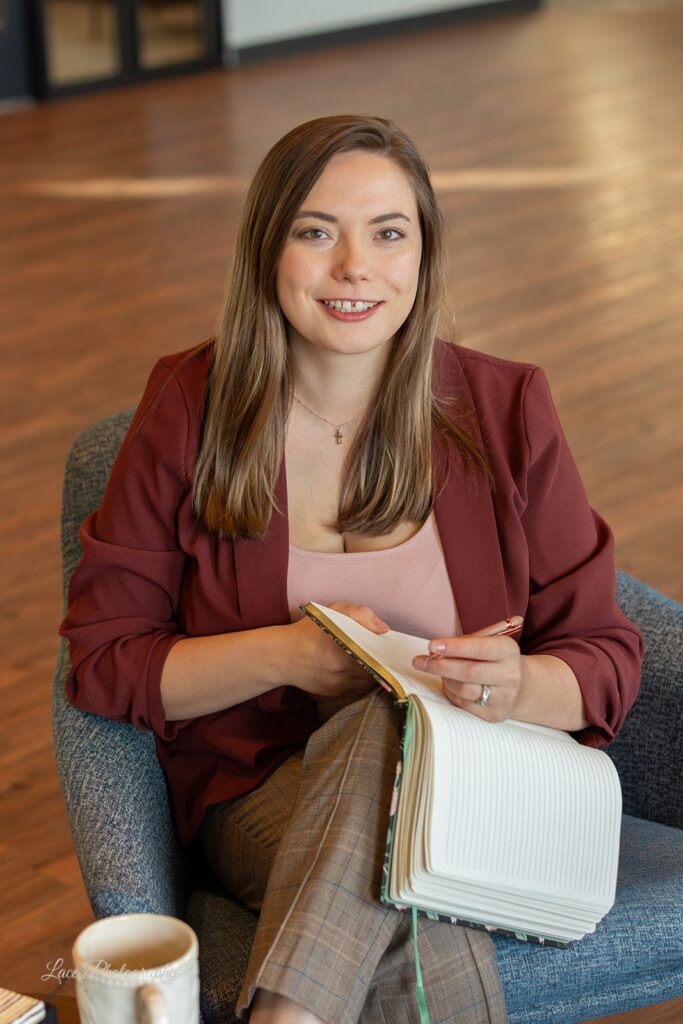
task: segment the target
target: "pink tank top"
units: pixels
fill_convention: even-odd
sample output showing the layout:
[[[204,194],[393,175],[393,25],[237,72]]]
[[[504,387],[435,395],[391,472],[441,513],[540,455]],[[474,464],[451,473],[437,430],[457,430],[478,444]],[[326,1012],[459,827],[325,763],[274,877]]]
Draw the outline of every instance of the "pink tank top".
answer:
[[[305,550],[289,544],[288,598],[291,620],[296,621],[304,616],[298,606],[312,600],[322,604],[338,601],[367,605],[393,629],[425,638],[459,636],[462,631],[433,511],[419,531],[404,543],[380,551],[331,553]]]

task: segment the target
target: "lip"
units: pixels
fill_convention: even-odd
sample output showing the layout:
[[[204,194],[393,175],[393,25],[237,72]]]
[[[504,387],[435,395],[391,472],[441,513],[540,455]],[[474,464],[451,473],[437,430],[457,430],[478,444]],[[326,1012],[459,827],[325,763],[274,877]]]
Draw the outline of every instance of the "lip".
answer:
[[[329,299],[326,301],[346,301],[353,302],[362,301],[371,302],[376,300],[377,304],[371,308],[364,311],[356,312],[343,312],[336,309],[325,304],[325,299],[316,300],[324,312],[333,318],[345,322],[356,322],[368,319],[377,313],[383,304],[383,300],[341,299],[333,300]]]

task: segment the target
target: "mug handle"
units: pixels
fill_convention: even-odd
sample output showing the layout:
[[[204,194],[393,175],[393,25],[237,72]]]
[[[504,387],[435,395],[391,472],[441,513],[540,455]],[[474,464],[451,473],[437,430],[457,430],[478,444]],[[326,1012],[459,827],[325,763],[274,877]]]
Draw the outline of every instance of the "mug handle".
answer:
[[[138,1024],[171,1024],[168,1007],[163,992],[156,986],[150,984],[143,986],[137,990]]]

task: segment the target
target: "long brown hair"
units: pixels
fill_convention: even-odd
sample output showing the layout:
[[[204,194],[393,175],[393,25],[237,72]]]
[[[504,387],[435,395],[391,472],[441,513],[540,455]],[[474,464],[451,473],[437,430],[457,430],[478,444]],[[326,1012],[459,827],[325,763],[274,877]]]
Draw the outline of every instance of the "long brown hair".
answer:
[[[412,140],[391,121],[374,116],[340,115],[311,120],[293,129],[272,147],[257,170],[247,194],[236,241],[234,265],[215,339],[202,443],[194,480],[194,508],[206,528],[230,539],[265,536],[275,502],[274,491],[284,450],[285,426],[292,399],[286,324],[276,296],[276,269],[294,218],[333,155],[359,149],[390,158],[404,172],[415,193],[422,236],[422,254],[414,307],[396,335],[379,392],[349,448],[343,472],[337,520],[330,525],[338,531],[383,535],[404,519],[424,521],[433,504],[432,432],[453,440],[468,462],[480,466],[490,478],[487,460],[476,439],[441,410],[432,391],[432,363],[437,324],[443,296],[442,217],[432,189],[427,168]]]

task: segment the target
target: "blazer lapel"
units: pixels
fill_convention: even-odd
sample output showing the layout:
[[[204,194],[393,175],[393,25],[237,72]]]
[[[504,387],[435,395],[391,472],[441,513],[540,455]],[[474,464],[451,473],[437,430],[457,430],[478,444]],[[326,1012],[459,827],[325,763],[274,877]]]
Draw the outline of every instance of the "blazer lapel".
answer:
[[[468,467],[458,449],[450,443],[451,468],[445,484],[435,500],[434,509],[450,581],[464,632],[472,632],[508,617],[510,613],[492,492],[483,474],[477,469]],[[456,356],[449,367],[450,375],[457,367],[460,379],[460,400],[472,405],[472,397],[459,360]],[[434,440],[433,462],[438,480],[445,464],[445,454]],[[478,423],[475,428],[477,440],[482,443]],[[453,407],[448,410],[453,416],[458,411]]]
[[[234,544],[235,571],[240,613],[244,628],[248,629],[291,622],[287,598],[287,581],[289,550],[289,531],[287,515],[287,492],[285,460],[283,456],[275,491],[276,502],[281,512],[274,510],[266,535],[263,539],[238,540]]]

